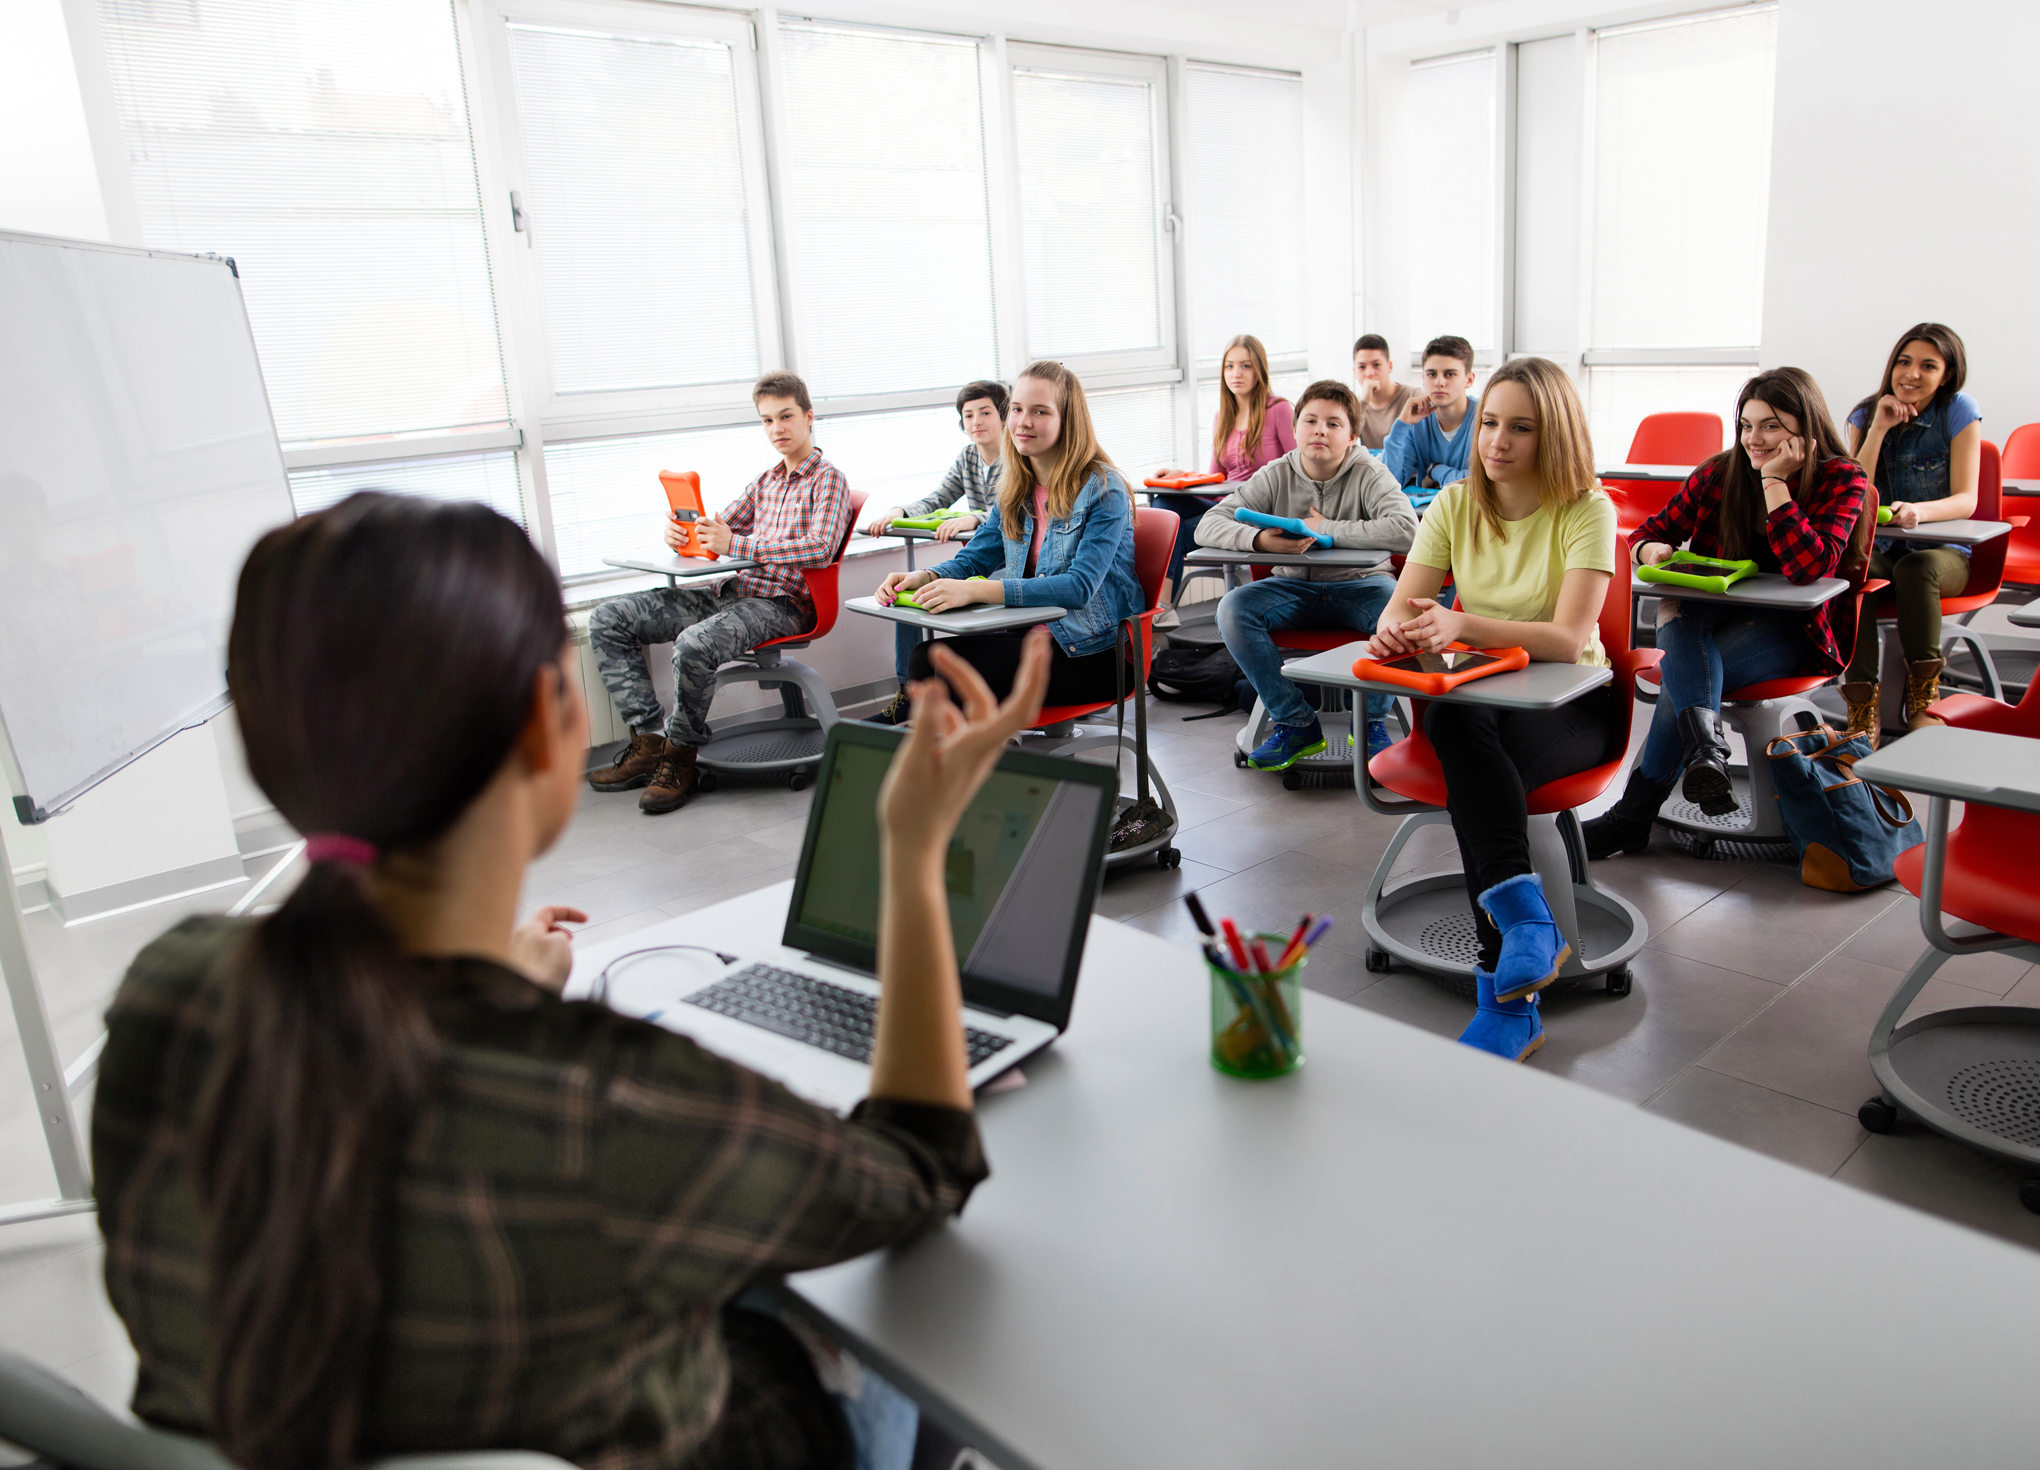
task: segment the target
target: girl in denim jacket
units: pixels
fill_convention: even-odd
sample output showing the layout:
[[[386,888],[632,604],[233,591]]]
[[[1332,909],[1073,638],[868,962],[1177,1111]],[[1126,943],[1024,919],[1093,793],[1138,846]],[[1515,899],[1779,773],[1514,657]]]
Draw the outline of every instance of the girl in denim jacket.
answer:
[[[1114,676],[1120,623],[1144,610],[1134,567],[1133,507],[1125,481],[1098,443],[1083,390],[1076,376],[1059,363],[1044,360],[1029,367],[1017,378],[1009,403],[996,509],[959,554],[931,569],[887,575],[876,595],[882,606],[909,590],[923,609],[938,613],[980,604],[1011,607],[1056,606],[1070,611],[1047,626],[1053,641],[1046,704],[1109,702],[1118,690],[1132,690],[1136,676],[1130,671]],[[1000,698],[1010,688],[1019,659],[1022,630],[957,636],[945,644],[977,669]],[[929,644],[921,643],[909,659],[910,680],[930,677]]]
[[[1893,511],[1892,524],[1907,529],[1935,521],[1965,519],[1975,514],[1983,438],[1978,404],[1963,391],[1967,360],[1961,338],[1944,324],[1922,323],[1904,333],[1891,353],[1879,390],[1862,400],[1849,416],[1852,452],[1872,474],[1882,503]],[[1885,538],[1877,542],[1868,575],[1889,581],[1908,674],[1904,708],[1907,732],[1940,722],[1926,711],[1940,696],[1942,599],[1959,595],[1969,580],[1969,552],[1963,548]],[[1879,739],[1880,651],[1878,621],[1866,606],[1842,690],[1849,709],[1849,733]]]

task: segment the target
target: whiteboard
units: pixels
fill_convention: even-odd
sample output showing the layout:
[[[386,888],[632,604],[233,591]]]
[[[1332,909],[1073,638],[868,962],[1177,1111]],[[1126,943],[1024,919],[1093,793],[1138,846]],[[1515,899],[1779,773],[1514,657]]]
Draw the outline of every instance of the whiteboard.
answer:
[[[0,232],[0,720],[18,768],[22,821],[42,820],[149,749],[226,707],[225,646],[238,571],[254,540],[295,513],[236,273],[228,261]]]

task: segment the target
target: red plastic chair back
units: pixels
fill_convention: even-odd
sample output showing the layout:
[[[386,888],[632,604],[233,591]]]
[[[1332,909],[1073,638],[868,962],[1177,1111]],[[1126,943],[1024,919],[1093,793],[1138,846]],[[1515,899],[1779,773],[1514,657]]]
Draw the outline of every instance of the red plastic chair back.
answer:
[[[2001,450],[2001,473],[2006,479],[2040,479],[2040,423],[2020,425],[2012,431]]]
[[[2040,586],[2040,516],[2024,526],[2018,526],[2003,540],[2004,554],[2001,582],[2021,586]],[[2007,479],[2040,479],[2040,423],[2020,425],[2012,431],[2001,451],[2001,477]],[[2040,512],[2040,500],[2014,498],[2008,508],[2015,515],[2028,505]]]
[[[1723,421],[1718,414],[1695,412],[1671,412],[1646,415],[1637,427],[1625,463],[1696,466],[1720,452],[1723,446]],[[1625,536],[1666,505],[1682,486],[1672,481],[1603,480],[1602,484],[1616,504],[1619,527]]]
[[[1145,601],[1144,610],[1131,620],[1135,627],[1140,669],[1143,680],[1151,666],[1153,651],[1153,621],[1159,610],[1159,595],[1180,520],[1176,512],[1154,507],[1136,507],[1134,511],[1134,567]],[[1038,721],[1043,725],[1056,724],[1113,708],[1112,700],[1076,705],[1044,706]]]
[[[849,493],[850,510],[849,523],[830,562],[819,568],[802,568],[802,575],[816,611],[816,624],[808,631],[766,640],[758,644],[757,648],[785,645],[802,646],[824,636],[832,630],[841,614],[839,586],[842,556],[858,522],[867,497],[867,492],[853,489]]]

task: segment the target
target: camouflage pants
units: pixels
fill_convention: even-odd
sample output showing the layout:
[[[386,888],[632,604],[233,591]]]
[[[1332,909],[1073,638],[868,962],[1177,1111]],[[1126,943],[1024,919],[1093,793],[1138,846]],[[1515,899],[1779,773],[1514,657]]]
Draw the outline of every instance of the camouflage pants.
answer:
[[[589,618],[589,633],[602,679],[621,716],[635,730],[659,725],[662,713],[645,653],[647,646],[671,642],[677,706],[664,728],[668,740],[697,747],[711,738],[706,718],[715,689],[714,676],[719,666],[769,639],[800,633],[814,625],[814,609],[791,598],[760,598],[737,594],[733,581],[716,590],[661,588],[625,595],[601,604]]]

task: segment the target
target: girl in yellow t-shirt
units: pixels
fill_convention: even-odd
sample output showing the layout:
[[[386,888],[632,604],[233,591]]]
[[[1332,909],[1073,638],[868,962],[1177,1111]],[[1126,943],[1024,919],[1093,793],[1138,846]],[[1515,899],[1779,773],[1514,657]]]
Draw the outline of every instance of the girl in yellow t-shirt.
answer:
[[[1615,565],[1616,518],[1611,500],[1596,486],[1585,413],[1568,375],[1549,360],[1524,357],[1496,370],[1479,405],[1475,447],[1467,479],[1443,489],[1422,520],[1394,595],[1380,617],[1369,655],[1380,658],[1441,649],[1454,641],[1476,647],[1522,646],[1533,660],[1607,665],[1596,624]],[[1536,993],[1553,980],[1568,953],[1529,857],[1527,794],[1533,788],[1604,762],[1619,724],[1619,707],[1606,689],[1551,710],[1522,711],[1434,701],[1424,712],[1424,734],[1438,754],[1479,932],[1478,1011],[1461,1041],[1518,1061],[1542,1043]],[[1447,574],[1456,582],[1457,608],[1438,601]]]

